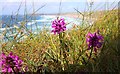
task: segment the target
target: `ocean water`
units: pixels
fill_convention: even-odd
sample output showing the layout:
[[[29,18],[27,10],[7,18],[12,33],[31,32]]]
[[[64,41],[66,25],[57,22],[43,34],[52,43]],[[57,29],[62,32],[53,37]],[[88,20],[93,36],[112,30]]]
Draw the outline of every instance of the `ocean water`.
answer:
[[[40,16],[38,15],[34,16],[30,16],[30,15],[25,17],[24,15],[13,16],[9,15],[2,15],[2,18],[0,18],[1,22],[0,27],[0,37],[3,37],[3,40],[5,40],[9,38],[9,39],[13,39],[14,35],[16,35],[18,31],[16,29],[21,27],[22,23],[23,22],[25,22],[26,20],[25,26],[25,29],[23,29],[21,28],[21,30],[23,30],[23,33],[26,33],[27,36],[27,32],[28,31],[33,32],[31,33],[36,34],[43,30],[45,28],[49,30],[49,32],[50,34],[52,29],[51,25],[53,24],[51,24],[53,20],[54,20],[58,17],[54,15],[40,15]],[[66,23],[70,23],[66,25],[67,29],[67,30],[72,28],[72,27],[74,24],[79,25],[80,25],[81,21],[81,19],[76,18],[72,18],[64,16],[60,16],[60,18],[64,18]],[[18,34],[18,38],[20,35],[21,34]],[[26,30],[24,30],[27,29],[27,30],[26,32]]]

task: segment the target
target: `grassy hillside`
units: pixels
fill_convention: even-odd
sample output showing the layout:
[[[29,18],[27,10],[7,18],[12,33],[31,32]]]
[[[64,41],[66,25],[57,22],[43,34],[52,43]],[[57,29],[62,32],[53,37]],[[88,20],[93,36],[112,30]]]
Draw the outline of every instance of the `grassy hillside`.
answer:
[[[23,61],[22,71],[36,72],[40,72],[44,73],[49,72],[55,73],[56,72],[89,72],[112,72],[119,71],[120,69],[120,64],[119,66],[120,61],[117,60],[119,59],[118,57],[120,53],[119,54],[117,46],[118,42],[118,11],[116,10],[111,10],[100,17],[95,21],[93,25],[84,27],[82,26],[72,26],[74,27],[70,30],[66,31],[61,35],[63,35],[62,39],[64,43],[64,48],[62,48],[59,36],[60,35],[48,34],[46,28],[43,32],[42,30],[38,35],[35,35],[31,33],[25,40],[17,42],[19,41],[16,40],[10,41],[6,43],[2,44],[2,51],[6,53],[4,54],[9,54],[11,50],[14,54],[15,54],[19,56]],[[89,32],[93,33],[97,31],[98,30],[99,30],[101,35],[104,37],[104,42],[101,48],[97,49],[97,52],[92,52],[91,58],[89,60],[88,58],[90,55],[91,51],[86,49],[88,48],[86,41],[86,36],[88,33]],[[64,52],[62,52],[60,56],[60,53],[62,51]],[[84,22],[82,22],[83,24],[84,26]],[[27,71],[26,69],[27,66]]]

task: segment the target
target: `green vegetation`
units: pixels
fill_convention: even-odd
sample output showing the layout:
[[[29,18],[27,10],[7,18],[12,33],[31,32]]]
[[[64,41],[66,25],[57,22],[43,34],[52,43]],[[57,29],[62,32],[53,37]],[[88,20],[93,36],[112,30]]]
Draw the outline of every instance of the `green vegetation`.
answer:
[[[120,70],[120,62],[119,58],[120,52],[118,52],[118,39],[119,41],[118,34],[118,10],[116,9],[112,9],[114,10],[107,11],[91,12],[90,14],[86,13],[84,14],[82,23],[80,26],[76,25],[75,25],[69,30],[64,31],[63,33],[57,34],[56,35],[48,33],[48,31],[49,30],[45,29],[38,34],[34,34],[30,32],[29,31],[29,36],[28,36],[23,40],[20,39],[24,36],[25,36],[21,30],[22,29],[25,29],[27,32],[26,28],[24,28],[25,22],[24,20],[22,23],[22,24],[21,28],[18,28],[17,30],[20,35],[21,33],[21,37],[17,38],[18,33],[14,36],[14,40],[9,41],[4,43],[1,42],[1,44],[2,52],[3,52],[8,55],[11,51],[16,55],[20,57],[21,60],[23,60],[22,71],[25,72],[37,72],[38,74],[41,73],[51,73],[56,74],[56,72],[63,73],[75,73],[80,72],[78,73],[85,72],[115,72]],[[97,49],[97,52],[91,52],[92,48],[91,50],[87,50],[88,48],[88,46],[86,42],[86,36],[89,32],[93,33],[98,31],[99,29],[100,35],[102,35],[104,38],[104,42],[101,48]],[[89,16],[91,19],[95,19],[97,16],[97,18],[92,25],[88,25],[90,24],[84,22],[89,20]],[[79,15],[81,16],[78,11],[78,17]],[[90,58],[88,57],[91,56]]]

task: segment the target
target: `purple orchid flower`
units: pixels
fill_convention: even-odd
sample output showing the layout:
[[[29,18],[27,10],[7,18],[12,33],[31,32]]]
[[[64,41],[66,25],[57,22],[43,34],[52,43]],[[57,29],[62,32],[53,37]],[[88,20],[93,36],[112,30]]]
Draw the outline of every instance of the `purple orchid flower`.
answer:
[[[66,24],[64,20],[64,18],[59,18],[61,19],[57,19],[52,22],[52,26],[53,30],[50,32],[54,32],[52,33],[57,34],[55,33],[59,34],[64,31],[66,30],[66,25],[64,24]]]
[[[88,45],[88,50],[92,48],[94,48],[94,51],[97,52],[97,49],[101,47],[103,43],[103,35],[102,37],[99,33],[99,30],[96,34],[96,31],[94,34],[90,33],[88,33],[86,37],[86,41]]]
[[[15,73],[20,72],[22,66],[22,62],[24,61],[20,60],[18,56],[12,54],[14,53],[10,52],[11,53],[7,56],[6,57],[5,53],[2,53],[0,56],[0,68],[1,68],[3,73],[6,72],[4,73],[8,72],[12,73],[10,72],[17,72]]]

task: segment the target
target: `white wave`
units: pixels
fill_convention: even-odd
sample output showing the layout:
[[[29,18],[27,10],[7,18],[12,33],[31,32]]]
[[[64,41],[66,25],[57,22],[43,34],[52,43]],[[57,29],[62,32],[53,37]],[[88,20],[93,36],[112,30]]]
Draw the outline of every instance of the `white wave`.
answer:
[[[1,31],[7,30],[15,28],[16,27],[11,27],[7,28],[0,28]]]
[[[21,22],[18,22],[18,24],[21,24]]]
[[[0,28],[1,31],[5,30],[5,28]]]
[[[42,17],[46,19],[47,18],[56,18],[58,16],[52,15],[46,15]]]
[[[41,22],[52,22],[55,18],[56,20],[56,16],[52,15],[48,15],[44,16],[42,17],[44,18],[36,20],[32,20],[32,21]],[[65,20],[65,22],[71,22],[77,24],[79,24],[80,20],[79,22],[78,19],[68,17],[62,16],[60,16],[60,18],[64,18]]]
[[[31,25],[37,23],[35,22],[28,22],[27,25]]]
[[[42,19],[38,20],[34,20],[37,22],[50,22],[52,20],[45,19]]]

